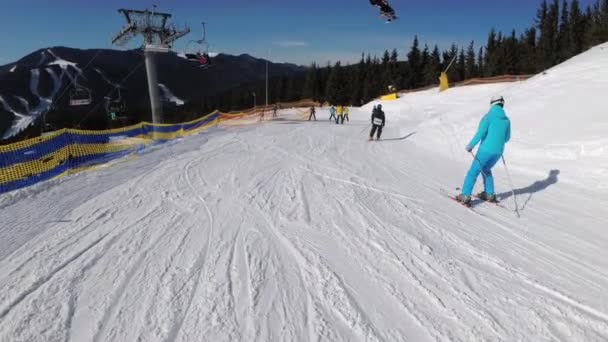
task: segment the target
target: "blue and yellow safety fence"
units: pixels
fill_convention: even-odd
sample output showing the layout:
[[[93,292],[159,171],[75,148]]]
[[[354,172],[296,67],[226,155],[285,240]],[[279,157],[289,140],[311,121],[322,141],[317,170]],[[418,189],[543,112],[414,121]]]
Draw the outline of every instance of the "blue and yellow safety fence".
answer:
[[[7,145],[0,146],[0,194],[35,184],[44,181],[84,170],[143,150],[150,144],[168,141],[201,132],[218,123],[222,114],[217,111],[203,117],[189,122],[177,124],[155,124],[144,122],[131,126],[109,130],[95,131],[64,129],[50,133],[43,137],[39,137]]]

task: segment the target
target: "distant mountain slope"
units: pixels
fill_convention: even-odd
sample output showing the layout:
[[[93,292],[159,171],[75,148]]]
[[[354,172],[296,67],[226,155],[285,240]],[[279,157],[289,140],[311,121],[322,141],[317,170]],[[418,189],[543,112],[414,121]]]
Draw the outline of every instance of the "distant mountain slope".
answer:
[[[123,51],[113,50],[84,50],[62,47],[53,47],[36,51],[11,64],[0,66],[0,139],[11,138],[34,123],[39,123],[42,114],[47,113],[47,121],[58,127],[80,125],[86,128],[105,128],[107,121],[103,100],[106,95],[116,99],[119,93],[113,90],[120,85],[129,120],[134,122],[147,119],[150,111],[143,54],[140,50]],[[229,91],[233,89],[264,80],[266,61],[245,54],[238,56],[220,54],[213,58],[211,68],[201,68],[194,62],[189,61],[174,53],[156,55],[160,93],[164,98],[165,121],[181,120],[185,111],[200,111],[206,98]],[[269,78],[305,73],[306,68],[290,64],[280,64],[270,63]],[[83,94],[91,93],[92,101],[91,105],[69,106],[70,93],[77,88],[84,89]]]

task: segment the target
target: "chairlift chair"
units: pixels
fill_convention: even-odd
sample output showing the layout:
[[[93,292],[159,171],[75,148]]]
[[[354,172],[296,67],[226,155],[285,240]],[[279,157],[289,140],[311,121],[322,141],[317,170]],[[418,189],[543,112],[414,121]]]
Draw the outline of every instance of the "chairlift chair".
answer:
[[[90,105],[92,102],[92,97],[91,92],[89,89],[81,87],[76,87],[70,91],[70,98],[69,105],[72,106],[77,106]]]
[[[121,95],[120,87],[117,87],[118,96],[116,98],[112,98],[108,96],[104,97],[105,103],[105,109],[107,114],[111,119],[113,121],[126,119],[126,117],[120,115],[125,113],[126,109],[126,105]]]
[[[211,64],[211,60],[209,56],[209,45],[206,40],[206,27],[203,21],[203,35],[201,39],[197,40],[191,40],[187,43],[186,48],[184,54],[187,60],[191,61],[196,62],[202,67],[207,67]]]

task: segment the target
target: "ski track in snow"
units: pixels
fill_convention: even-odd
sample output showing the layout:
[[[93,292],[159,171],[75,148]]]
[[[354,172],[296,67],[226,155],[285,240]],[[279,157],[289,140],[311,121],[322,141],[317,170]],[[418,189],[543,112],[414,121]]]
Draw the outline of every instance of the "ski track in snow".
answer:
[[[502,198],[501,207],[482,203],[469,210],[439,194],[439,189],[460,183],[470,161],[447,157],[434,151],[444,143],[431,144],[436,139],[460,141],[460,127],[435,124],[446,119],[433,107],[408,104],[387,108],[389,122],[383,135],[396,138],[417,131],[405,140],[366,142],[369,108],[351,109],[351,121],[344,125],[316,122],[275,122],[212,130],[105,168],[38,185],[10,195],[0,206],[0,340],[18,341],[558,341],[608,341],[608,261],[605,208],[608,194],[561,181],[529,195],[518,221],[510,197]],[[527,172],[528,163],[514,164],[517,184],[535,184],[539,174]],[[469,88],[471,98],[486,98],[509,84]],[[507,189],[505,173],[497,170],[495,175],[498,189]],[[441,99],[441,106],[467,102],[450,96]],[[320,121],[329,116],[326,109],[316,111]],[[566,195],[576,206],[562,202]],[[284,110],[287,117],[297,111]]]

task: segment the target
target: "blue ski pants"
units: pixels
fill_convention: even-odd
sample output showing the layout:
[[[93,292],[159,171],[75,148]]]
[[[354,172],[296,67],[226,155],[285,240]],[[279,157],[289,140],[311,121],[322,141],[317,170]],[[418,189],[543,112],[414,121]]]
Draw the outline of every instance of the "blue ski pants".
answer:
[[[488,194],[494,194],[494,182],[491,168],[501,159],[501,154],[487,153],[483,151],[478,151],[465,178],[462,190],[462,195],[471,196],[475,184],[480,173],[482,173],[484,181],[484,191]]]

